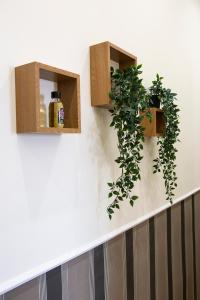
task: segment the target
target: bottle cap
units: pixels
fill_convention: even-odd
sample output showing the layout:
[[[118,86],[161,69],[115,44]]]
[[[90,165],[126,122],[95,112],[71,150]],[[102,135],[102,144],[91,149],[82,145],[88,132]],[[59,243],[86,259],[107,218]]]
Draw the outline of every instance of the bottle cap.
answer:
[[[52,91],[51,93],[51,97],[52,99],[57,98],[59,98],[60,100],[61,96],[61,92],[57,91]]]

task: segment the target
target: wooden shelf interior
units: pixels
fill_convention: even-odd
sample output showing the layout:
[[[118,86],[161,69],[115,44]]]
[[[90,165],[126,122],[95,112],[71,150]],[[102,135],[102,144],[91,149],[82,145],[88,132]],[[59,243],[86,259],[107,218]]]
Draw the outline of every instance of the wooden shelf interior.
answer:
[[[15,70],[16,77],[16,101],[17,123],[17,132],[20,133],[32,132],[41,133],[71,133],[80,132],[80,78],[78,74],[73,73],[36,62],[17,67]],[[40,80],[44,80],[54,82],[61,94],[64,107],[64,128],[60,128],[40,127],[40,105],[41,91]],[[49,90],[49,103],[51,99],[51,90]],[[48,113],[48,106],[47,108],[47,115]]]
[[[40,68],[40,79],[42,79],[54,82],[57,84],[57,90],[61,92],[63,105],[64,107],[64,128],[77,128],[79,127],[78,116],[79,115],[78,110],[79,108],[77,100],[77,78],[73,78],[69,76],[61,74]],[[49,95],[50,96],[50,92]],[[50,97],[49,98],[50,101]]]
[[[162,111],[156,111],[156,131],[157,135],[163,136],[164,135],[165,127],[164,115]]]
[[[162,110],[157,108],[150,108],[150,109],[152,116],[152,120],[151,122],[150,122],[145,115],[141,123],[141,124],[145,129],[144,134],[146,137],[163,136],[165,131],[165,124],[164,115]],[[144,113],[141,114],[144,115]]]
[[[117,68],[122,69],[126,68],[137,63],[137,57],[129,53],[115,45],[109,42],[104,42],[90,47],[90,61],[91,83],[91,102],[92,106],[95,106],[105,108],[111,108],[111,103],[109,93],[111,90],[111,80],[110,69],[113,65]]]
[[[134,57],[130,54],[126,52],[118,47],[110,43],[110,48],[109,46],[110,54],[110,61],[113,61],[119,64],[119,69],[124,69],[131,66],[132,65],[136,64],[136,59],[135,55]]]

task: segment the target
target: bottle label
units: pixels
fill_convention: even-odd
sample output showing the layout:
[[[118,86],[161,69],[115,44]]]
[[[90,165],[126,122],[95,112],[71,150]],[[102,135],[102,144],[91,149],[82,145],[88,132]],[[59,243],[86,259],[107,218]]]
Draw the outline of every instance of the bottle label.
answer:
[[[64,126],[64,108],[60,108],[58,112],[58,124],[63,124]]]
[[[63,129],[64,125],[64,110],[62,102],[58,102],[54,103],[54,127],[62,127]]]

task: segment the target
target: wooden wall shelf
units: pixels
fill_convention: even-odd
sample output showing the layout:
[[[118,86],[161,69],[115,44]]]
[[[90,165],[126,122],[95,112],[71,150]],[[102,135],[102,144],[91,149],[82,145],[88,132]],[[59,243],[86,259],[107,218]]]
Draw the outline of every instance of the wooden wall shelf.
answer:
[[[80,75],[56,68],[37,62],[32,62],[15,68],[16,98],[16,110],[17,132],[18,133],[78,133],[81,131],[80,108]],[[40,79],[52,81],[57,83],[58,90],[61,92],[65,115],[64,120],[64,128],[60,128],[40,127]]]
[[[147,137],[162,136],[164,135],[165,127],[164,115],[162,110],[157,108],[150,108],[150,110],[152,114],[152,122],[149,121],[145,115],[144,119],[143,119],[141,124],[145,129],[144,135]]]
[[[110,69],[112,61],[119,64],[119,68],[123,69],[129,66],[133,65],[137,63],[137,57],[127,52],[115,45],[107,41],[96,45],[90,46],[90,62],[91,84],[91,102],[92,106],[95,106],[105,108],[111,108],[111,103],[109,93],[111,90],[111,81]]]

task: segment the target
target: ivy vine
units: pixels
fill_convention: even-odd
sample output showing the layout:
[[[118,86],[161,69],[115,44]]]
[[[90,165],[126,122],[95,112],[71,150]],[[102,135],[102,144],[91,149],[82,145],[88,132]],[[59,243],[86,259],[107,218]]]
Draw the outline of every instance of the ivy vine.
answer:
[[[157,75],[156,80],[152,82],[152,87],[151,85],[150,91],[156,91],[156,87],[159,86],[159,92],[162,111],[163,109],[165,124],[165,131],[163,137],[158,137],[157,143],[158,147],[158,158],[154,159],[154,163],[153,168],[154,168],[153,173],[161,172],[162,170],[165,185],[166,193],[166,198],[172,205],[173,201],[174,191],[177,186],[176,163],[176,155],[177,151],[176,144],[179,140],[179,135],[180,131],[179,124],[179,112],[180,110],[175,102],[176,102],[177,98],[177,94],[172,92],[171,89],[164,88],[162,82],[163,77]]]
[[[153,104],[155,103],[152,103],[156,100],[160,102],[163,97],[164,93],[162,81],[163,79],[164,78],[158,75],[160,74],[156,74],[156,79],[152,81],[152,86],[149,88],[148,93],[149,102],[150,106],[154,106]],[[158,108],[160,106],[159,104]]]
[[[147,96],[147,92],[143,85],[140,76],[142,74],[141,65],[136,66],[132,66],[124,70],[117,69],[111,71],[112,85],[110,96],[112,103],[112,108],[111,112],[112,120],[110,126],[115,128],[117,132],[119,156],[115,160],[121,170],[121,174],[116,181],[108,183],[109,189],[108,197],[113,200],[107,208],[107,210],[110,220],[115,209],[120,209],[120,201],[127,199],[132,207],[135,201],[138,197],[137,195],[133,195],[132,192],[136,182],[141,179],[140,170],[140,163],[143,157],[142,154],[144,138],[144,129],[140,124],[145,115],[151,120],[151,114],[149,110],[149,105]],[[144,111],[144,115],[140,113]]]

